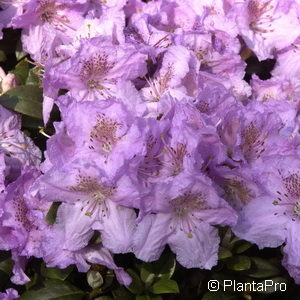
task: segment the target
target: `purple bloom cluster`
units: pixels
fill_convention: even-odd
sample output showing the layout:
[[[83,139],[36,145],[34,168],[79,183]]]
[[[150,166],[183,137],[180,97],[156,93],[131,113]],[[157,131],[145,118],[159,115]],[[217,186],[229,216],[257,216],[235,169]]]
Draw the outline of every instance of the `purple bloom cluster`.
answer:
[[[150,262],[158,259],[167,244],[184,267],[210,269],[217,264],[219,241],[216,225],[231,226],[237,236],[256,244],[261,248],[285,245],[283,263],[296,282],[300,284],[300,246],[298,234],[300,227],[300,165],[299,104],[300,6],[297,0],[216,0],[212,1],[182,0],[158,0],[145,3],[139,0],[79,0],[27,0],[1,4],[0,27],[22,28],[22,46],[44,71],[43,83],[44,93],[43,117],[46,124],[54,103],[59,107],[62,121],[54,123],[56,133],[48,139],[44,162],[40,163],[40,152],[21,131],[18,117],[1,107],[0,114],[1,139],[0,144],[0,249],[11,250],[15,262],[13,282],[23,284],[29,280],[24,271],[27,259],[33,256],[43,258],[47,265],[62,268],[75,263],[79,271],[86,272],[94,262],[114,270],[120,283],[128,285],[131,280],[129,275],[114,263],[112,254],[133,252],[139,259]],[[246,65],[239,53],[245,43],[260,59],[277,58],[271,79],[263,81],[254,75],[249,84],[243,80]],[[55,223],[51,225],[44,220],[52,202],[60,202]],[[100,234],[100,243],[90,243],[95,233]],[[68,90],[62,96],[60,90]]]

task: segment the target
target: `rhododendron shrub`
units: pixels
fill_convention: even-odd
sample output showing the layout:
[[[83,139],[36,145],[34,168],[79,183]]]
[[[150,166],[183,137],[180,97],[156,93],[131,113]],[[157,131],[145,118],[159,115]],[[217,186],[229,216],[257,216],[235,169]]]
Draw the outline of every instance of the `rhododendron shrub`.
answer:
[[[270,278],[285,272],[284,267],[296,284],[300,283],[299,231],[300,227],[300,188],[299,79],[300,3],[295,0],[244,0],[186,1],[156,0],[151,1],[26,0],[0,2],[0,28],[4,44],[12,34],[14,56],[0,45],[0,123],[0,250],[4,253],[10,252],[8,275],[12,283],[4,284],[0,299],[33,298],[54,293],[56,297],[67,296],[58,293],[77,293],[76,299],[95,299],[102,294],[119,299],[136,295],[136,299],[162,299],[159,293],[177,293],[184,285],[171,279],[176,266],[182,270],[193,269],[210,270],[211,274],[225,264],[230,271],[246,271],[245,276],[256,278]],[[262,258],[250,259],[252,243],[260,249],[282,247],[282,267],[265,261],[266,275],[257,274]],[[250,80],[245,80],[251,68],[247,55],[261,60],[277,60],[267,79],[253,74]],[[92,290],[87,293],[63,281],[77,271],[87,274],[87,281]],[[120,297],[111,286],[113,276],[118,282]],[[48,278],[39,291],[38,276]],[[38,274],[32,267],[38,262],[43,268]],[[62,288],[56,289],[52,280],[61,280]],[[158,269],[161,263],[170,264],[162,270]],[[197,296],[205,294],[197,288]],[[20,284],[29,289],[24,293]],[[0,272],[4,264],[0,259]]]

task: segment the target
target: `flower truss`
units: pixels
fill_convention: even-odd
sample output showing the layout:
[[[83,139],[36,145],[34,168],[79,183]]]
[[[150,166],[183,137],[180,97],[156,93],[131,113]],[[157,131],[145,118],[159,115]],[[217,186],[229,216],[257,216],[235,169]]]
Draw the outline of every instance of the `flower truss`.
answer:
[[[43,121],[47,125],[54,105],[59,109],[61,120],[54,123],[55,133],[49,137],[44,157],[31,139],[22,132],[19,115],[0,106],[0,250],[11,251],[14,262],[12,281],[16,284],[24,284],[30,280],[25,271],[26,264],[31,257],[41,258],[50,267],[65,268],[74,263],[79,271],[86,272],[94,262],[113,269],[120,284],[129,285],[132,278],[112,260],[114,254],[131,253],[147,263],[157,260],[167,245],[176,255],[177,261],[186,268],[210,269],[217,264],[220,239],[216,225],[231,227],[236,236],[256,244],[261,248],[283,246],[283,264],[296,282],[300,284],[300,136],[299,132],[300,60],[300,3],[295,0],[216,0],[208,1],[186,0],[160,0],[144,2],[137,0],[76,1],[72,0],[24,0],[0,2],[0,28],[21,29],[22,47],[42,70],[43,101]],[[260,60],[277,59],[271,79],[263,80],[254,75],[248,84],[244,79],[246,63],[240,54],[245,44]],[[2,94],[19,84],[13,74],[7,74],[0,69]],[[51,225],[44,219],[54,202],[60,202],[55,222]],[[13,299],[18,296],[14,290],[9,289],[0,296],[4,299]],[[94,243],[92,237],[100,234],[101,242]]]

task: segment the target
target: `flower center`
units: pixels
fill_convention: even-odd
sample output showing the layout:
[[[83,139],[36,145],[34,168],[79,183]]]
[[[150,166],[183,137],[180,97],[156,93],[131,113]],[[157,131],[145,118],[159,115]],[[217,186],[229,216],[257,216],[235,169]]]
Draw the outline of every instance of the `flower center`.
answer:
[[[110,69],[115,65],[113,64],[108,62],[108,56],[105,52],[100,54],[98,53],[90,58],[90,59],[84,61],[81,70],[80,75],[81,79],[87,83],[88,90],[89,89],[103,89],[103,87],[100,83],[101,81],[103,82]]]
[[[235,179],[225,179],[225,186],[224,188],[226,196],[227,201],[235,208],[238,209],[250,202],[250,200],[256,195],[253,195],[252,191],[247,187],[246,183],[238,178],[233,178]]]
[[[265,15],[267,12],[273,9],[273,5],[270,5],[271,1],[271,0],[267,1],[264,3],[260,0],[250,0],[248,4],[249,22],[249,26],[252,31],[260,33],[264,33],[273,32],[274,30],[270,28],[272,24],[273,19],[272,14]]]
[[[110,187],[98,182],[96,179],[90,176],[86,176],[79,173],[76,178],[77,185],[70,187],[69,190],[75,192],[86,194],[89,196],[87,200],[83,200],[83,205],[81,209],[83,211],[85,208],[85,215],[90,216],[98,209],[100,208],[100,211],[103,217],[107,216],[108,211],[106,203],[106,200],[111,197],[114,193],[115,187]],[[80,198],[77,200],[81,200]]]
[[[173,208],[174,215],[173,222],[169,229],[173,229],[176,231],[178,227],[180,230],[185,232],[189,238],[194,237],[192,233],[197,227],[196,223],[199,222],[193,214],[197,211],[207,209],[206,199],[205,195],[201,192],[195,193],[187,192],[182,195],[169,201],[169,202]]]
[[[100,144],[100,151],[105,155],[109,153],[113,150],[114,145],[122,138],[117,136],[117,131],[123,126],[122,123],[118,123],[118,122],[106,116],[106,115],[102,113],[100,114],[99,114],[97,118],[97,122],[95,126],[93,126],[92,130],[90,133],[90,141],[93,145],[89,146],[90,149],[95,149],[94,145],[98,143]]]
[[[53,20],[57,12],[57,7],[55,1],[47,0],[40,0],[39,3],[40,3],[39,7],[37,11],[40,16],[41,20],[44,22],[51,23]]]
[[[185,157],[190,157],[190,155],[187,151],[187,145],[182,143],[177,143],[175,148],[168,145],[164,137],[164,134],[160,134],[161,142],[156,138],[151,135],[148,139],[147,144],[147,152],[142,163],[139,168],[139,172],[142,176],[147,178],[146,180],[157,177],[160,175],[168,177],[175,177],[183,171],[183,163]]]
[[[170,204],[172,205],[176,215],[179,217],[185,217],[189,214],[191,214],[196,210],[201,210],[206,208],[206,202],[204,194],[202,192],[194,193],[188,192],[174,199],[170,200]]]
[[[283,178],[283,177],[280,171],[279,172],[280,176],[281,175],[283,183],[285,187],[286,192],[276,191],[277,195],[278,195],[277,200],[273,201],[273,205],[275,205],[279,207],[283,207],[284,209],[283,215],[289,215],[292,217],[292,221],[296,221],[295,220],[300,218],[300,201],[296,201],[300,199],[300,178],[299,173],[293,173],[288,176],[289,177]],[[276,216],[280,213],[275,213]]]
[[[174,69],[172,65],[170,64],[169,64],[165,73],[158,78],[154,79],[147,79],[146,77],[146,80],[150,88],[150,93],[153,98],[153,101],[158,102],[162,96],[169,86],[169,81],[173,78],[174,74]]]
[[[252,160],[253,159],[258,159],[265,150],[264,145],[265,139],[268,137],[261,137],[261,133],[259,129],[255,126],[254,122],[250,122],[250,124],[245,127],[241,134],[242,141],[241,148],[245,158],[248,162]]]

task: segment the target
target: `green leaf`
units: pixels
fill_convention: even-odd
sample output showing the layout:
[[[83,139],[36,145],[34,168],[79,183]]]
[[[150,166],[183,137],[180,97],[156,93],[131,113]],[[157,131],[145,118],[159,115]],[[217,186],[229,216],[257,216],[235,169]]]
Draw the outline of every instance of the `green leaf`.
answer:
[[[47,214],[45,219],[48,224],[53,225],[55,222],[57,214],[57,211],[61,203],[62,202],[53,202]]]
[[[70,274],[73,271],[74,267],[73,265],[70,266],[64,269],[54,268],[47,268],[44,263],[41,266],[41,272],[42,276],[43,276],[50,279],[56,279],[64,281]]]
[[[12,73],[16,75],[18,80],[20,84],[24,85],[28,76],[29,70],[29,64],[27,60],[26,59],[22,59],[15,67],[15,69],[11,70],[10,73]]]
[[[13,264],[12,260],[9,258],[0,262],[0,270],[9,276],[10,276],[12,272]]]
[[[152,264],[153,266],[153,273],[159,278],[163,278],[170,279],[174,273],[176,266],[176,261],[174,255],[171,253],[168,253],[161,255],[160,259]]]
[[[232,255],[232,254],[230,250],[226,248],[221,246],[219,249],[219,253],[218,255],[220,260],[225,259],[233,256]]]
[[[240,239],[239,238],[234,236],[230,241],[228,245],[228,248],[233,249],[234,246],[235,248],[236,244],[236,243],[240,242]]]
[[[240,242],[239,245],[235,246],[234,252],[238,254],[240,254],[244,252],[253,246],[254,245],[246,241],[241,241],[243,240],[239,241]]]
[[[114,297],[114,299],[130,300],[134,299],[132,294],[123,286],[119,286],[118,288],[112,291],[112,293]]]
[[[41,68],[36,66],[36,67],[33,68],[29,70],[28,76],[26,80],[26,85],[35,85],[40,87],[41,85],[41,81],[39,76],[37,75],[41,72]]]
[[[230,258],[226,263],[227,267],[227,268],[234,271],[242,271],[250,269],[251,265],[251,261],[249,257],[240,255]]]
[[[29,129],[39,129],[43,127],[44,125],[43,121],[40,119],[35,118],[24,115],[22,115],[22,127]]]
[[[39,277],[38,273],[35,272],[30,278],[30,281],[25,284],[26,290],[30,290],[32,288],[36,285],[39,284],[40,277]]]
[[[255,278],[266,278],[278,275],[280,274],[280,272],[279,268],[278,268],[267,260],[259,257],[252,257],[251,260],[253,261],[254,265],[254,271],[246,274],[249,276]]]
[[[5,260],[11,257],[11,256],[10,252],[6,251],[0,251],[0,262]]]
[[[24,86],[19,86],[10,90],[4,94],[0,96],[0,103],[7,108],[13,110],[22,114],[37,118],[42,119],[42,89],[38,87],[30,85],[22,85]]]
[[[127,273],[131,276],[132,280],[131,285],[127,287],[130,292],[137,295],[143,293],[145,289],[143,284],[140,278],[135,271],[131,269],[126,269]]]
[[[16,46],[15,56],[16,56],[17,61],[20,61],[21,60],[29,54],[25,52],[24,52],[22,48],[22,45],[21,40],[19,40]]]
[[[179,288],[177,282],[173,280],[164,278],[154,284],[150,289],[151,292],[155,294],[174,293],[179,293]]]
[[[152,285],[153,281],[156,279],[163,279],[161,278],[169,279],[171,278],[175,270],[176,265],[176,261],[174,255],[170,253],[166,253],[161,256],[159,260],[151,263],[142,263],[140,273],[141,279],[145,284],[147,288]]]
[[[222,237],[222,240],[221,245],[225,247],[229,248],[228,246],[231,240],[232,236],[232,232],[230,228],[228,227],[221,228],[223,227],[219,228],[220,233]]]
[[[23,51],[16,51],[15,53],[17,61],[20,61],[25,58],[25,57],[29,54]]]
[[[143,263],[141,267],[140,276],[142,281],[147,285],[151,285],[154,279],[155,279],[155,275],[153,271],[153,266],[151,264],[147,263]]]
[[[86,294],[82,291],[67,282],[62,281],[58,280],[48,280],[44,282],[45,285],[46,286],[38,290],[33,290],[27,291],[17,299],[22,300],[82,300]]]

